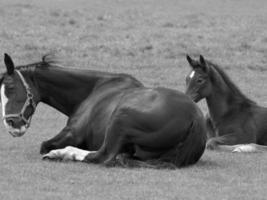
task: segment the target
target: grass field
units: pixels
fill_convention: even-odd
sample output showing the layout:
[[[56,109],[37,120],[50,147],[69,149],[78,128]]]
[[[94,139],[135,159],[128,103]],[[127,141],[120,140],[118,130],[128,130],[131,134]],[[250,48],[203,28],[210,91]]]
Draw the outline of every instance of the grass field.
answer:
[[[0,0],[0,54],[9,53],[17,64],[25,64],[35,61],[39,61],[42,55],[51,52],[60,57],[64,66],[92,69],[104,71],[129,73],[136,77],[149,87],[163,86],[184,91],[184,79],[189,70],[184,54],[197,55],[202,54],[207,58],[221,65],[246,94],[261,105],[267,105],[267,2],[263,0],[164,0],[133,0],[129,1],[121,0],[30,0],[26,1],[14,0]],[[128,169],[116,168],[107,168],[79,163],[66,163],[42,161],[39,153],[40,143],[56,135],[65,124],[66,117],[49,107],[42,104],[38,108],[28,132],[22,138],[12,138],[5,130],[0,122],[0,200],[62,199],[66,200],[79,199],[132,199],[145,200],[150,199],[161,200],[170,199],[237,200],[266,199],[267,177],[267,154],[254,154],[244,155],[206,151],[200,161],[194,166],[177,170]],[[205,102],[200,102],[200,107],[207,112]]]

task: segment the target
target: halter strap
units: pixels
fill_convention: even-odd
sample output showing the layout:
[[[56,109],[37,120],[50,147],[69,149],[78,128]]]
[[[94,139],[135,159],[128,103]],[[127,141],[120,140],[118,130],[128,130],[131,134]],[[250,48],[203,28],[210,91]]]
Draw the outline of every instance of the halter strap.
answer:
[[[27,107],[32,106],[35,111],[36,105],[36,104],[33,99],[33,95],[29,86],[25,79],[19,70],[15,70],[15,72],[19,75],[20,79],[23,84],[24,87],[26,91],[26,95],[27,97],[25,102],[20,112],[15,114],[10,114],[3,116],[3,120],[7,119],[8,118],[18,118],[23,121],[26,125],[27,129],[29,127],[31,120],[32,116],[30,116],[27,120],[24,115],[27,108]]]
[[[18,74],[26,90],[27,94],[31,94],[29,85],[28,84],[23,76],[19,70],[15,70]]]

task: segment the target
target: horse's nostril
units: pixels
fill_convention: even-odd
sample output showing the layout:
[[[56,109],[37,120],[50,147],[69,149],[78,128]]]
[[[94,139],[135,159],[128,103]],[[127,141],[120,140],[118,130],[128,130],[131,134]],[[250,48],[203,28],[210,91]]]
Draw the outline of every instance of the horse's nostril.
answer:
[[[10,126],[14,127],[14,121],[11,119],[6,119],[7,124]]]

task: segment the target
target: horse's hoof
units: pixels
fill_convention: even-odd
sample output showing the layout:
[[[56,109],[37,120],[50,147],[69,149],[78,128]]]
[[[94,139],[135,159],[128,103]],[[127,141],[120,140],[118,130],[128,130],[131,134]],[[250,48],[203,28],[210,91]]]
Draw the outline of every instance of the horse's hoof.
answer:
[[[234,153],[241,153],[243,151],[238,147],[236,148],[231,152]]]
[[[64,156],[61,155],[61,150],[53,150],[48,153],[43,155],[42,158],[44,160],[59,161],[60,161],[64,160]]]
[[[40,150],[40,154],[43,155],[49,153],[51,149],[49,148],[48,147],[47,143],[46,142],[42,142]]]
[[[217,147],[217,143],[213,140],[211,139],[207,141],[206,145],[206,149],[211,150],[215,150]]]
[[[207,144],[206,145],[206,149],[211,150],[215,150],[217,148],[215,147],[216,145],[209,143]]]
[[[117,166],[118,165],[122,167],[126,167],[127,165],[127,161],[129,157],[129,155],[125,154],[118,154],[116,157]]]
[[[255,153],[259,152],[255,146],[250,144],[246,144],[244,145],[240,145],[233,150],[232,153]]]
[[[42,156],[42,160],[51,160],[55,161],[56,160],[60,160],[57,158],[52,157],[48,154],[50,153],[46,154]]]
[[[55,158],[51,158],[48,156],[44,155],[43,157],[42,155],[42,160],[57,160]]]
[[[116,161],[114,160],[108,160],[110,161],[106,161],[103,163],[105,167],[109,167],[109,168],[117,166],[116,165]]]
[[[88,153],[84,159],[83,162],[90,163],[99,163],[99,159],[97,158],[96,153]]]

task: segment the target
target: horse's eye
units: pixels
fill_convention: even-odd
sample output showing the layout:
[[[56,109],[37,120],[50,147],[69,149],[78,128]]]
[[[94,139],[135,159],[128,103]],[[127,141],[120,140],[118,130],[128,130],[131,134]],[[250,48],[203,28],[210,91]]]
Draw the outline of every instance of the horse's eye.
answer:
[[[6,90],[8,93],[12,93],[14,89],[14,85],[8,85],[7,87],[6,85]]]
[[[199,84],[201,84],[205,82],[205,80],[203,79],[198,79],[197,82]]]
[[[12,84],[6,85],[6,88],[9,89],[13,89],[14,87],[14,85]]]

